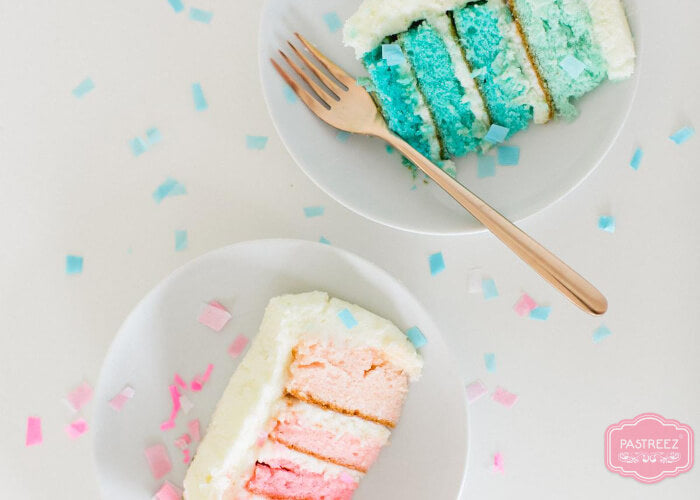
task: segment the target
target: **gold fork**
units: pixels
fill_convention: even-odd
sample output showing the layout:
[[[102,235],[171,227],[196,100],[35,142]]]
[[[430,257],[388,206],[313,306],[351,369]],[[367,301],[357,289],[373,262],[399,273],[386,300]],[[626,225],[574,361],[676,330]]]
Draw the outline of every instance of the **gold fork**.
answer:
[[[281,50],[281,56],[293,70],[313,91],[314,96],[300,85],[272,58],[272,64],[286,82],[311,111],[331,126],[348,132],[378,137],[391,145],[412,162],[467,210],[524,261],[581,309],[591,314],[602,315],[607,311],[607,300],[596,288],[545,248],[421,154],[405,141],[390,131],[371,96],[356,80],[325,56],[302,36],[296,32],[297,37],[307,50],[334,78],[329,76],[289,41],[290,48],[323,85],[318,83],[308,75],[290,58]]]

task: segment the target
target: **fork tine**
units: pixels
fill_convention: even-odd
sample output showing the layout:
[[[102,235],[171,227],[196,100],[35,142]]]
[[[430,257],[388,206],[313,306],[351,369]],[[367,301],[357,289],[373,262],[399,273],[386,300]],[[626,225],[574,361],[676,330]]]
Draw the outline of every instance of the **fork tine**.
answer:
[[[316,114],[322,118],[324,118],[324,114],[329,110],[321,104],[307,91],[303,88],[293,79],[286,72],[273,58],[270,61],[280,75],[302,101]]]
[[[306,48],[330,73],[339,81],[349,88],[356,85],[356,79],[351,76],[320,52],[314,45],[309,42],[299,33],[295,33],[296,36]]]
[[[314,64],[299,50],[290,42],[288,42],[289,45],[298,57],[306,64],[307,68],[311,70],[324,84],[327,87],[337,96],[340,97],[344,89],[342,89],[330,78]]]
[[[328,92],[326,91],[311,78],[293,61],[281,50],[279,52],[283,58],[295,72],[301,78],[312,88],[319,98],[323,103],[330,107],[329,101],[335,100],[330,96]]]

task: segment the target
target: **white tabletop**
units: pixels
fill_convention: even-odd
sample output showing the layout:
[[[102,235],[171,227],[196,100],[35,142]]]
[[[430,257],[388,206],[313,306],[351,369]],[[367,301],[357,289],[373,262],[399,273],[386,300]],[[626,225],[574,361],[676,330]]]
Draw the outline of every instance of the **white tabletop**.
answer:
[[[121,322],[145,293],[177,267],[202,253],[239,241],[277,236],[315,240],[323,237],[374,262],[404,281],[433,314],[451,348],[466,384],[480,377],[491,389],[500,385],[521,396],[515,408],[507,409],[485,398],[470,406],[470,458],[464,499],[544,498],[694,498],[700,486],[699,469],[651,486],[607,472],[602,456],[606,426],[644,412],[656,412],[700,429],[698,319],[700,226],[696,219],[700,193],[700,137],[676,147],[667,136],[684,125],[700,126],[696,19],[700,18],[700,4],[684,0],[665,10],[651,3],[636,8],[659,11],[658,26],[642,25],[644,43],[638,70],[643,73],[635,105],[618,141],[594,174],[570,196],[520,225],[601,288],[610,300],[610,312],[602,319],[586,316],[563,299],[491,236],[427,237],[391,230],[360,218],[329,199],[298,169],[276,137],[259,89],[256,50],[259,3],[201,0],[197,6],[215,12],[210,25],[190,21],[186,11],[176,15],[166,0],[106,2],[40,1],[5,3],[0,9],[0,212],[1,227],[0,350],[0,467],[4,498],[98,499],[90,434],[70,442],[62,428],[73,418],[60,399],[83,379],[96,385],[102,360]],[[467,293],[467,270],[478,266],[496,280],[501,297],[491,301]],[[512,307],[523,291],[553,308],[551,318],[545,323],[517,317]],[[164,141],[137,158],[132,155],[127,142],[155,125]],[[187,194],[156,205],[150,194],[170,175],[186,186]],[[44,441],[40,446],[24,447],[26,420],[31,414],[42,418]],[[66,254],[84,255],[84,272],[78,276],[66,276],[64,262]],[[195,113],[190,86],[200,81],[210,109]],[[429,274],[428,255],[442,250],[448,268],[434,278]],[[271,136],[265,151],[246,150],[246,134]],[[598,215],[615,215],[618,230],[613,236],[596,228]],[[187,229],[190,248],[175,253],[173,230]],[[79,100],[70,91],[88,75],[96,88]],[[592,343],[592,332],[604,322],[614,334],[599,344]],[[505,457],[505,474],[493,474],[491,461],[498,451]],[[325,205],[323,217],[305,219],[303,206]],[[637,146],[646,154],[637,173],[628,164]],[[482,355],[496,353],[497,371],[487,374]],[[106,402],[93,400],[83,413],[89,423],[94,407]]]

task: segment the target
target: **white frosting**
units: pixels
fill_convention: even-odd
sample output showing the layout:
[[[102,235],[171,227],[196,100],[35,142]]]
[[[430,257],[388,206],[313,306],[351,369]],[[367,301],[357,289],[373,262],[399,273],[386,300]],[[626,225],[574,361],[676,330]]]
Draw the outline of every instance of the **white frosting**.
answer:
[[[589,10],[593,21],[594,35],[601,49],[608,66],[608,77],[612,80],[622,80],[630,77],[634,73],[636,54],[634,43],[624,8],[620,0],[587,0]]]
[[[232,498],[243,492],[245,482],[249,478],[260,450],[256,443],[273,413],[279,410],[279,400],[283,395],[293,348],[301,337],[329,341],[341,341],[353,346],[368,346],[380,349],[389,361],[406,372],[412,380],[419,378],[423,363],[421,358],[403,333],[389,321],[359,307],[337,299],[330,299],[326,293],[313,292],[303,294],[282,296],[272,299],[268,305],[259,331],[248,352],[232,377],[217,407],[207,431],[187,472],[184,484],[186,500],[220,500]],[[347,307],[359,323],[351,330],[345,327],[337,314]]]

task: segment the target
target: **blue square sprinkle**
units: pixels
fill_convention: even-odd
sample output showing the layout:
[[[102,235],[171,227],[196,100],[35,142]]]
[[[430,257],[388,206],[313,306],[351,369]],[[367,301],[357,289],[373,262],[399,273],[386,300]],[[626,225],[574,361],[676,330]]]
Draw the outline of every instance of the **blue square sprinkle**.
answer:
[[[490,373],[494,373],[496,370],[496,357],[494,353],[485,353],[484,355],[484,359],[486,370]]]
[[[510,129],[496,124],[492,124],[489,129],[489,130],[484,138],[487,141],[495,144],[498,143],[502,143],[506,138],[510,131]]]
[[[186,230],[175,230],[175,251],[182,251],[188,248],[188,235]]]
[[[329,12],[324,15],[323,18],[327,26],[331,33],[334,33],[338,31],[342,28],[342,22],[339,17],[337,13],[333,12]]]
[[[637,148],[634,154],[630,163],[630,165],[635,171],[638,170],[640,165],[643,158],[643,151],[641,148]]]
[[[141,137],[137,137],[130,140],[129,143],[133,155],[136,157],[144,153],[148,150],[148,145]]]
[[[186,188],[176,180],[172,178],[168,178],[160,185],[159,185],[152,195],[153,199],[158,203],[160,203],[167,197],[182,195],[186,194]]]
[[[488,300],[493,299],[499,296],[499,292],[498,291],[494,280],[489,278],[482,280],[482,291],[484,299]]]
[[[351,135],[349,132],[344,131],[340,130],[342,131],[338,131],[336,136],[339,141],[343,142],[347,142]]]
[[[427,344],[427,340],[420,329],[416,326],[415,326],[408,329],[405,333],[409,340],[417,350]]]
[[[616,227],[616,222],[615,217],[611,216],[600,216],[598,220],[598,228],[609,233],[615,233]]]
[[[194,21],[209,24],[211,21],[213,16],[213,12],[191,7],[189,11],[189,18]]]
[[[341,310],[337,315],[344,324],[346,328],[351,329],[358,325],[357,321],[351,312],[346,308]]]
[[[545,321],[548,319],[551,313],[551,306],[540,306],[530,311],[529,317],[536,320]]]
[[[169,3],[175,12],[178,13],[184,10],[184,6],[181,0],[168,0]]]
[[[206,100],[200,83],[193,83],[192,86],[192,91],[194,103],[196,111],[203,111],[208,108],[208,104]]]
[[[496,174],[496,158],[492,156],[479,155],[477,161],[477,177],[481,179],[482,178],[494,177]]]
[[[415,191],[417,190],[417,186],[415,184],[411,186],[410,191]]]
[[[382,44],[382,59],[385,60],[388,66],[393,66],[401,64],[405,61],[405,57],[403,52],[400,46],[396,44]]]
[[[694,135],[695,131],[693,127],[686,126],[680,129],[669,137],[671,140],[678,145],[680,145],[684,143]]]
[[[72,94],[77,98],[81,98],[95,88],[94,82],[88,77],[81,82],[72,90]]]
[[[331,243],[325,236],[321,236],[320,240],[319,241],[320,243],[328,245],[331,245]]]
[[[386,145],[385,146],[387,154],[393,154],[395,150],[391,145],[388,144]]]
[[[153,145],[158,143],[162,140],[162,136],[160,132],[157,128],[153,127],[154,128],[149,128],[146,132],[146,139],[148,143],[148,144]]]
[[[498,161],[501,166],[515,166],[519,164],[520,150],[519,146],[498,146]]]
[[[318,217],[324,215],[325,209],[323,206],[308,206],[310,207],[305,207],[303,208],[305,216],[305,217],[309,218]]]
[[[83,270],[83,256],[67,255],[66,258],[66,274],[71,275],[77,274],[81,274]]]
[[[593,342],[597,344],[601,342],[604,339],[612,334],[611,330],[605,325],[602,325],[594,331],[593,336]]]
[[[569,53],[561,62],[560,60],[559,66],[573,79],[577,79],[586,68],[586,65],[581,61]]]
[[[269,138],[266,136],[256,136],[246,135],[246,145],[247,149],[254,150],[263,150],[266,146]]]
[[[445,270],[445,264],[442,252],[439,252],[434,254],[430,255],[429,259],[430,271],[431,275],[435,276]]]
[[[284,84],[283,88],[285,97],[288,102],[293,103],[297,102],[299,99],[297,95],[292,88],[292,87],[287,84]]]

